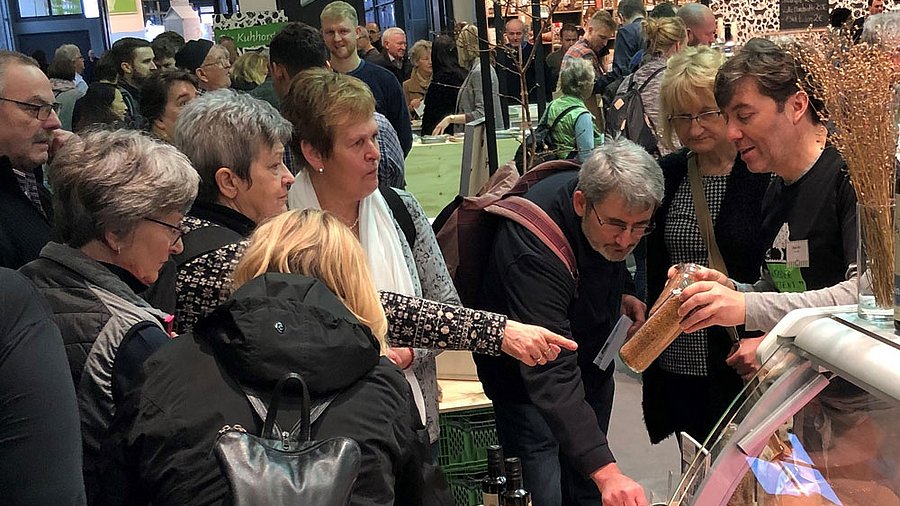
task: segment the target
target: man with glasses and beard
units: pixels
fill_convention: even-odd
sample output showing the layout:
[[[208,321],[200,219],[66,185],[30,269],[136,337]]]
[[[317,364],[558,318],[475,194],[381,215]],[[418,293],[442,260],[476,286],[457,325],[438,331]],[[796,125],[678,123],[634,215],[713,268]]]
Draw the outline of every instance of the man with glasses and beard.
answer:
[[[619,506],[648,505],[642,488],[618,469],[607,439],[614,387],[612,367],[602,372],[593,362],[622,313],[633,319],[632,333],[643,323],[646,306],[633,295],[634,284],[623,260],[653,227],[651,218],[663,197],[663,174],[654,159],[636,144],[619,137],[598,147],[579,170],[561,171],[546,177],[523,195],[546,212],[565,236],[576,258],[577,280],[541,239],[521,225],[505,219],[499,226],[487,264],[481,294],[482,308],[546,327],[578,342],[578,352],[563,351],[556,361],[548,363],[544,356],[532,357],[539,365],[529,370],[503,357],[475,357],[479,378],[494,406],[498,436],[506,456],[521,458],[526,489],[532,492],[533,506],[590,505]]]
[[[67,133],[62,131],[53,92],[48,79],[33,59],[20,53],[0,50],[0,266],[16,269],[37,257],[41,249],[50,239],[52,211],[49,193],[43,183],[42,165],[47,162],[52,151],[60,146]]]

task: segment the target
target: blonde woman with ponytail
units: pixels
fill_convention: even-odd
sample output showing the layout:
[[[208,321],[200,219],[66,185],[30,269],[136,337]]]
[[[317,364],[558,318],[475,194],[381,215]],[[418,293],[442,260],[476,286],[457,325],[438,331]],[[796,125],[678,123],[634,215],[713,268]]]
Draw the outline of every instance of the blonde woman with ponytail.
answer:
[[[267,400],[279,379],[287,373],[298,373],[304,380],[314,401],[332,399],[310,428],[312,441],[346,436],[358,444],[361,456],[360,471],[348,498],[351,505],[413,505],[449,503],[449,491],[436,481],[425,481],[435,470],[426,458],[429,442],[405,377],[385,355],[387,325],[360,242],[336,216],[319,210],[288,211],[259,225],[234,272],[234,292],[231,298],[194,326],[192,332],[171,341],[144,363],[144,381],[131,392],[116,424],[111,430],[110,461],[105,468],[106,486],[126,503],[169,505],[217,505],[229,502],[229,485],[212,453],[220,429],[227,425],[259,435],[264,422],[247,400],[247,393]],[[300,395],[286,390],[276,419],[280,427],[289,428],[300,418]],[[135,473],[115,472],[131,468]]]
[[[647,49],[641,65],[633,74],[633,79],[639,86],[646,82],[647,84],[641,92],[641,96],[646,116],[651,119],[651,127],[656,137],[660,139],[661,125],[658,124],[657,119],[659,113],[660,87],[663,71],[669,58],[686,46],[687,31],[683,21],[676,16],[666,18],[650,18],[642,20],[642,27],[647,43]],[[665,156],[681,147],[677,143],[673,149],[663,143],[659,143],[660,156]],[[630,80],[626,79],[618,91],[622,93],[626,88]]]

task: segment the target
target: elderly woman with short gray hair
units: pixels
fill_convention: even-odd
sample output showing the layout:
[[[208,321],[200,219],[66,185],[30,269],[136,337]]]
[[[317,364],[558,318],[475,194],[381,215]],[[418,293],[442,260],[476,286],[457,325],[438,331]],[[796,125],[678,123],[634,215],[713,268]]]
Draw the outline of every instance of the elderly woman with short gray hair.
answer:
[[[581,162],[587,159],[593,149],[604,141],[603,134],[596,127],[593,116],[587,108],[584,100],[592,95],[595,77],[595,71],[590,61],[583,59],[573,59],[562,70],[560,74],[558,88],[562,95],[550,103],[542,120],[548,125],[556,125],[550,133],[557,146],[557,157],[563,159],[573,158]]]
[[[233,90],[223,89],[207,93],[184,106],[175,123],[173,142],[191,161],[200,178],[199,196],[185,219],[184,252],[174,258],[177,266],[175,328],[179,333],[190,331],[197,321],[227,299],[232,272],[243,250],[246,240],[260,223],[287,210],[287,195],[295,179],[284,163],[284,150],[291,136],[292,127],[270,104]]]
[[[85,480],[89,499],[96,490],[96,465],[102,439],[125,392],[134,385],[144,360],[170,337],[166,327],[168,316],[135,295],[156,281],[159,271],[170,255],[182,252],[181,220],[195,198],[199,179],[186,157],[173,148],[136,131],[118,130],[91,132],[68,141],[53,160],[49,173],[50,183],[54,189],[55,236],[58,241],[47,244],[36,259],[20,269],[48,300],[62,334],[78,398],[82,425]]]

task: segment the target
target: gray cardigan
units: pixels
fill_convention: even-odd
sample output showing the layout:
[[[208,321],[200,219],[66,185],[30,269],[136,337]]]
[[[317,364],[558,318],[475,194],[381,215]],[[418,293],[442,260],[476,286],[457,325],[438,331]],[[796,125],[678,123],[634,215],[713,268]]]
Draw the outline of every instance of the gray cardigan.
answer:
[[[476,60],[458,92],[456,109],[458,113],[463,113],[467,122],[485,117],[484,100],[480,60]],[[504,129],[499,92],[499,81],[495,71],[492,66],[490,69],[492,86],[495,131]]]

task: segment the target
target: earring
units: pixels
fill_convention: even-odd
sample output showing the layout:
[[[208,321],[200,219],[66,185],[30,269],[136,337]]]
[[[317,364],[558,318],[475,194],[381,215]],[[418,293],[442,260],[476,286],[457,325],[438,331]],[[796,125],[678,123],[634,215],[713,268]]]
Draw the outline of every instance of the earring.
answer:
[[[324,167],[320,167],[318,170],[318,171],[320,174],[324,173]]]

